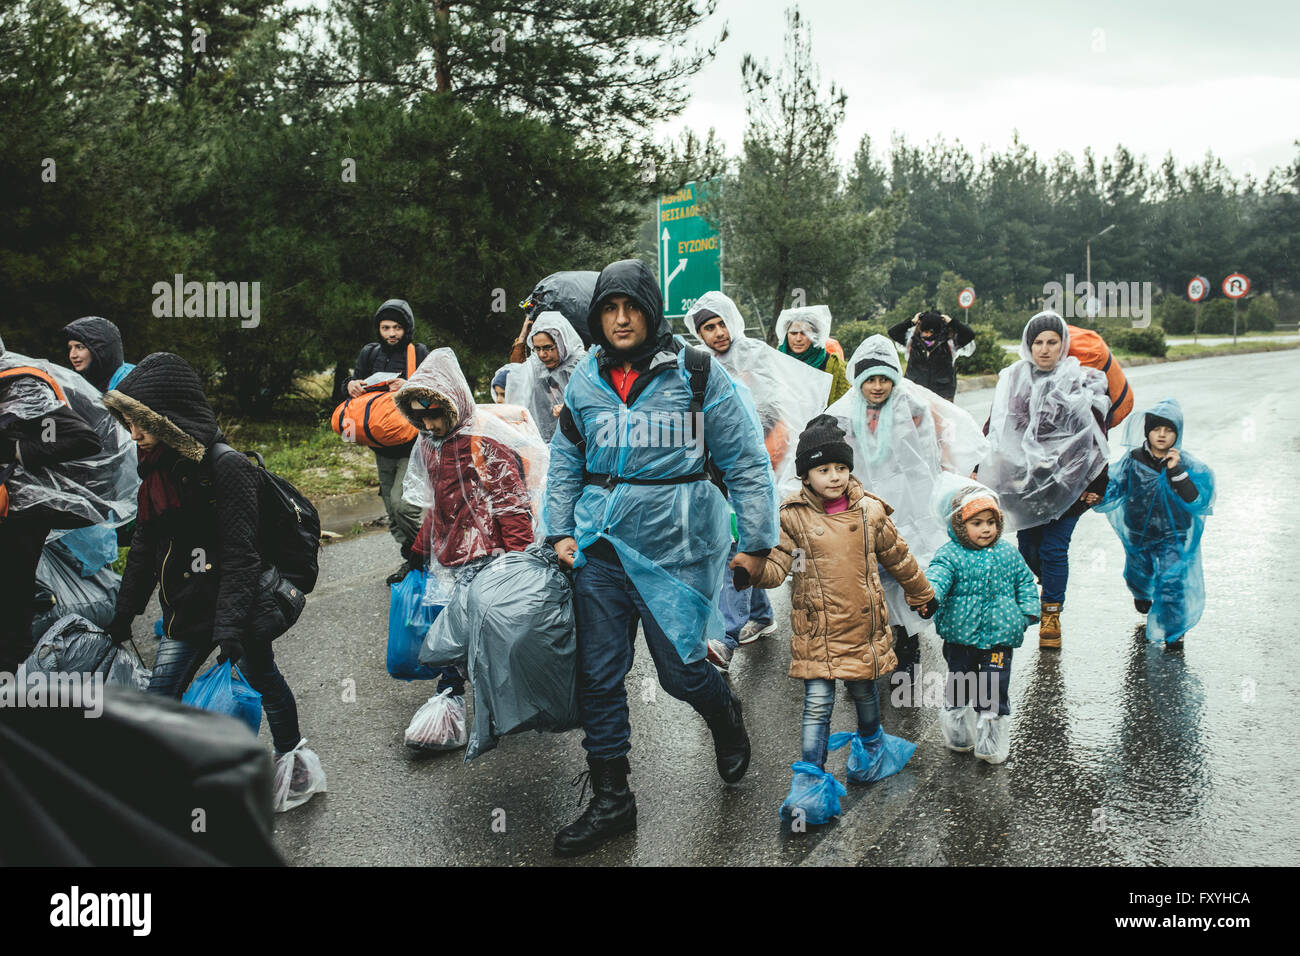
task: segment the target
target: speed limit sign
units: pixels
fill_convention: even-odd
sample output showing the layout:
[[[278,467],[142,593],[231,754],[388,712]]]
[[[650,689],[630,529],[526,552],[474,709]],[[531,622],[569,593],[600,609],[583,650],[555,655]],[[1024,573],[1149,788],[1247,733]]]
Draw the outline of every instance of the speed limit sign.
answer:
[[[1202,276],[1196,276],[1187,284],[1187,298],[1193,302],[1199,302],[1206,298],[1209,292],[1210,286],[1209,280]]]
[[[964,309],[969,309],[975,300],[975,293],[972,288],[966,287],[959,292],[958,299],[959,306]]]
[[[1227,297],[1233,299],[1239,299],[1247,295],[1250,289],[1250,281],[1245,275],[1238,273],[1233,273],[1223,279],[1222,288],[1223,294]]]

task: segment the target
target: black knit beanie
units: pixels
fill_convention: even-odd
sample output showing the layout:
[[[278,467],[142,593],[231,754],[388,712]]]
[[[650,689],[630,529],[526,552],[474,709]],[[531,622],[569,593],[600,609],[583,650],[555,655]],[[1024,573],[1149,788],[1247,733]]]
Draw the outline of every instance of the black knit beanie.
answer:
[[[718,317],[717,313],[712,312],[706,308],[702,308],[695,313],[692,318],[696,333],[702,325]]]
[[[1150,413],[1146,413],[1144,421],[1144,435],[1149,436],[1152,430],[1158,427],[1163,426],[1167,427],[1174,431],[1177,437],[1179,431],[1177,425],[1169,419]]]
[[[1062,332],[1063,320],[1055,314],[1045,314],[1031,319],[1026,325],[1022,339],[1026,347],[1031,346],[1037,337],[1045,331],[1057,332],[1058,336]]]
[[[813,468],[829,463],[840,462],[851,470],[854,466],[854,458],[851,446],[847,443],[845,433],[833,416],[823,414],[812,419],[798,438],[796,453],[796,474],[802,478]]]

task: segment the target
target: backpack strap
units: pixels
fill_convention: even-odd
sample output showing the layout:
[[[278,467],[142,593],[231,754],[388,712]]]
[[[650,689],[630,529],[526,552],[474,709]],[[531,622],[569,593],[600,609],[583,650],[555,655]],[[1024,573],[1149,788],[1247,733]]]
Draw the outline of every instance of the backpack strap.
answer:
[[[706,391],[712,363],[712,351],[688,345],[685,348],[684,364],[689,376],[689,383],[692,397],[689,408],[692,415],[692,422],[703,411]],[[714,460],[707,447],[707,443],[700,439],[704,455],[703,468],[706,475],[725,497],[729,497],[722,471]]]
[[[407,359],[406,372],[406,378],[409,380],[416,368],[416,347],[414,342],[408,343],[406,355]]]
[[[68,404],[66,397],[61,387],[54,378],[44,371],[34,367],[26,366],[17,366],[0,371],[0,381],[22,377],[32,377],[36,378],[51,388],[57,398],[64,404]]]

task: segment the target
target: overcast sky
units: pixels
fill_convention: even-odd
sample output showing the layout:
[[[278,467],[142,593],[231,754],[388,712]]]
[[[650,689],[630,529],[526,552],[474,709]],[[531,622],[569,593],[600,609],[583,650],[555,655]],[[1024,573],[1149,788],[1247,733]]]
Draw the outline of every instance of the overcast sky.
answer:
[[[833,79],[849,96],[838,151],[847,162],[863,134],[871,135],[878,156],[883,156],[894,131],[918,146],[937,136],[959,141],[977,156],[981,145],[1003,150],[1011,141],[1013,128],[1043,160],[1063,149],[1078,156],[1086,145],[1106,155],[1120,142],[1155,165],[1171,150],[1180,164],[1199,161],[1209,148],[1237,174],[1249,171],[1262,178],[1271,167],[1293,161],[1300,132],[1300,3],[1262,0],[1156,2],[1099,0],[1087,3],[1035,3],[1028,0],[865,0],[803,0],[798,7],[811,26],[814,55],[821,65],[823,86]],[[731,31],[716,60],[690,81],[691,103],[678,119],[662,128],[667,137],[689,126],[702,134],[714,126],[731,154],[739,152],[745,123],[739,64],[747,52],[778,66],[783,55],[786,0],[720,0],[718,12],[700,34],[715,37],[725,19]]]

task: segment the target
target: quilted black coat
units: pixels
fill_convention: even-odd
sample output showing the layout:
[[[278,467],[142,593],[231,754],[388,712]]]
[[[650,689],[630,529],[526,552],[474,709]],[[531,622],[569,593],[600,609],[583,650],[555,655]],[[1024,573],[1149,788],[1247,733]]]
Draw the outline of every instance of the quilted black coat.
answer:
[[[212,446],[223,439],[197,373],[183,358],[170,353],[152,353],[104,397],[104,403],[125,425],[128,420],[157,437],[166,447],[163,463],[178,491],[180,507],[147,521],[138,521],[117,603],[118,616],[143,614],[154,587],[158,585],[165,634],[172,638],[201,643],[244,638],[256,600],[262,562],[258,547],[258,501],[260,478],[255,465],[241,454],[226,454],[214,466]]]

